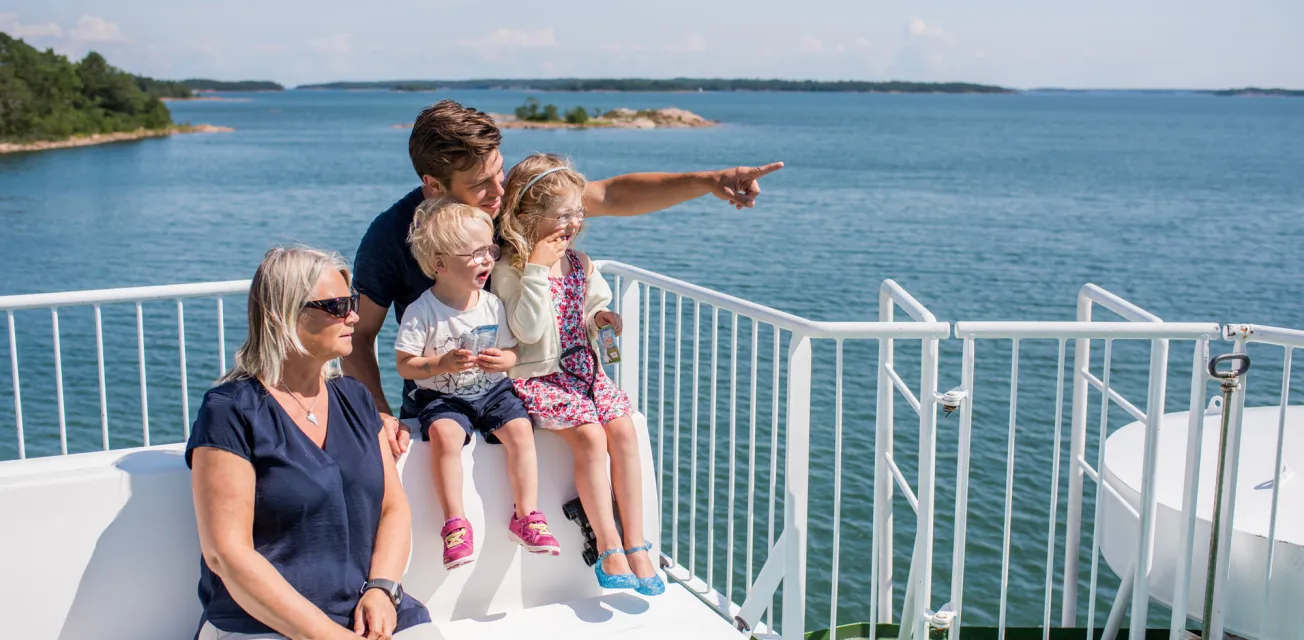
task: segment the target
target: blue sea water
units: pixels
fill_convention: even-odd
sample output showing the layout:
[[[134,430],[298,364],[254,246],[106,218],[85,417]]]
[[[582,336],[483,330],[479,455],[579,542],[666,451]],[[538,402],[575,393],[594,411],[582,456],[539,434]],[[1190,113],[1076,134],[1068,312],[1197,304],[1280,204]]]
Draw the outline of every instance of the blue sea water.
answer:
[[[944,321],[1072,319],[1078,287],[1092,281],[1171,321],[1246,322],[1304,328],[1304,101],[1173,94],[872,95],[739,93],[591,94],[548,93],[539,97],[565,107],[686,108],[724,124],[701,130],[506,131],[502,150],[509,164],[536,150],[566,154],[593,180],[632,171],[687,171],[784,161],[787,167],[765,179],[757,207],[738,212],[710,195],[648,216],[592,220],[582,240],[586,250],[817,320],[874,319],[881,280],[894,278]],[[508,91],[419,93],[303,91],[239,96],[227,101],[171,103],[175,120],[235,127],[236,131],[0,157],[0,295],[247,278],[273,243],[305,243],[334,249],[351,258],[369,221],[416,184],[402,128],[424,106],[444,96],[492,112],[509,112],[530,94]],[[1010,610],[1012,624],[1040,624],[1054,413],[1055,343],[1022,344]],[[999,588],[1011,344],[979,344],[966,591],[969,622],[994,623]],[[875,345],[847,343],[838,619],[868,620]],[[828,616],[833,500],[832,343],[817,343],[812,426],[810,629]],[[15,312],[28,456],[59,452],[50,315],[44,310]],[[100,447],[93,321],[87,308],[69,308],[59,314],[70,452]],[[112,304],[103,308],[110,423],[114,447],[142,443],[134,306]],[[178,441],[182,434],[174,304],[145,303],[152,442]],[[957,418],[940,420],[936,607],[949,586]],[[186,305],[189,419],[217,369],[212,301]],[[771,331],[759,331],[757,540],[768,532]],[[687,370],[681,395],[684,430],[698,420],[700,474],[708,468],[710,309],[702,308],[702,406],[692,415]],[[1143,401],[1148,344],[1116,346],[1114,380],[1134,402]],[[1189,386],[1190,343],[1173,343],[1167,411],[1184,410]],[[16,458],[11,372],[0,366],[0,460]],[[740,324],[739,443],[745,440],[751,402],[748,383],[751,327]],[[1265,349],[1250,404],[1275,403],[1280,353]],[[897,399],[897,458],[913,483],[915,443],[908,405]],[[726,504],[728,391],[720,387],[716,505]],[[897,600],[902,595],[914,517],[897,497]],[[960,341],[943,342],[939,387],[960,384]],[[242,331],[242,300],[226,300],[228,363]],[[715,572],[724,572],[726,508],[716,507]],[[897,345],[903,379],[918,380],[918,347]],[[684,307],[683,360],[686,368],[694,350],[691,303]],[[727,380],[729,316],[721,314],[720,380]],[[682,496],[690,489],[691,438],[682,441]],[[649,418],[673,424],[672,387],[661,409],[653,401]],[[683,501],[678,538],[687,546],[690,501]],[[698,541],[709,521],[704,502],[695,508]],[[1101,611],[1118,580],[1104,569]],[[742,551],[735,558],[734,597],[741,596]],[[397,375],[387,369],[386,388],[397,397]],[[733,510],[741,541],[746,509]],[[705,549],[699,546],[694,566],[706,571]],[[1118,410],[1111,429],[1131,420]],[[1085,549],[1079,562],[1085,580],[1089,561]]]

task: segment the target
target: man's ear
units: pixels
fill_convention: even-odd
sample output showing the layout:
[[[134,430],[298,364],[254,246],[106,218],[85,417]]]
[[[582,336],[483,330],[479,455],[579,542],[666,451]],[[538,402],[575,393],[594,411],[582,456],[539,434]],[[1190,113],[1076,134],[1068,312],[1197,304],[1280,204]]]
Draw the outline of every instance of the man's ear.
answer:
[[[434,193],[436,197],[447,195],[447,192],[444,187],[437,178],[429,175],[423,175],[422,178],[424,186],[430,191]]]
[[[435,260],[434,267],[437,273],[445,268],[444,260],[442,256],[438,256]]]

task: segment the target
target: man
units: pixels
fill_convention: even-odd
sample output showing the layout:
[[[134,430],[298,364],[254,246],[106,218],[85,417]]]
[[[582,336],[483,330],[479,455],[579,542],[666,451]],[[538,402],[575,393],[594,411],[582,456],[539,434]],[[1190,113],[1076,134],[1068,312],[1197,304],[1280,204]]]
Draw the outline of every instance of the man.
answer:
[[[367,385],[385,422],[394,456],[406,451],[410,442],[409,430],[394,417],[382,387],[375,343],[391,304],[395,307],[395,320],[401,320],[405,308],[434,283],[422,272],[407,243],[407,234],[417,205],[427,198],[446,197],[477,206],[496,217],[502,204],[504,172],[500,151],[501,133],[488,115],[446,99],[421,111],[409,137],[409,155],[422,184],[374,219],[363,238],[356,254],[354,286],[360,294],[359,321],[354,329],[352,354],[342,359],[343,372]],[[634,173],[589,183],[582,198],[588,217],[613,215],[632,216],[660,210],[710,193],[740,209],[753,206],[759,190],[758,179],[783,167],[782,162],[762,166],[689,173]],[[413,382],[405,381],[400,418],[416,417],[419,407],[409,406]]]

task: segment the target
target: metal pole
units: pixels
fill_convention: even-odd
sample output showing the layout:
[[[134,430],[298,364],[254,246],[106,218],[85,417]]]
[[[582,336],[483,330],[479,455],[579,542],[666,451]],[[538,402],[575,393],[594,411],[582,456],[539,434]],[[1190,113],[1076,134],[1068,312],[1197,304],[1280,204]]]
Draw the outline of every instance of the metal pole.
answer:
[[[1219,355],[1209,362],[1208,369],[1210,376],[1222,381],[1220,387],[1223,393],[1222,421],[1219,440],[1216,481],[1214,495],[1214,510],[1211,525],[1209,553],[1202,620],[1202,638],[1208,640],[1210,636],[1217,562],[1226,456],[1233,394],[1240,384],[1240,378],[1250,367],[1250,360],[1247,355],[1238,353]],[[1223,361],[1238,361],[1242,366],[1220,372],[1216,367]]]

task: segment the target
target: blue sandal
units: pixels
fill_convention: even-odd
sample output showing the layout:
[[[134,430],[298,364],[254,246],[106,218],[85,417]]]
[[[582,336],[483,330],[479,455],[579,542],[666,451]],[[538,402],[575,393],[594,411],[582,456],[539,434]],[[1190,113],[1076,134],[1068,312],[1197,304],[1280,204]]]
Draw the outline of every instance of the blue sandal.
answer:
[[[612,575],[605,572],[602,567],[605,559],[615,553],[625,553],[621,548],[613,548],[603,552],[594,564],[594,568],[599,586],[605,589],[636,589],[641,588],[640,580],[632,573]]]
[[[637,582],[636,591],[641,594],[647,596],[654,596],[664,593],[665,589],[665,584],[657,573],[654,566],[654,573],[652,577],[642,578],[634,577]],[[645,540],[644,544],[637,547],[625,549],[624,552],[626,555],[641,551],[650,551],[652,547],[651,543]]]

